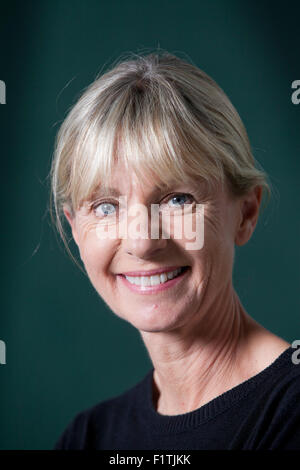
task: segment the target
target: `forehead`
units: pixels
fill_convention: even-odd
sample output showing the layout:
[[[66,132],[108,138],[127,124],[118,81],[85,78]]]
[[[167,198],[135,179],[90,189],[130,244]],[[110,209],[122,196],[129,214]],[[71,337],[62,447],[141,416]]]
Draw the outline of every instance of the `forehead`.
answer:
[[[110,185],[101,186],[94,192],[94,196],[97,195],[98,197],[105,196],[113,196],[117,197],[121,195],[139,193],[139,192],[146,193],[153,195],[159,194],[161,192],[178,186],[178,183],[174,182],[169,184],[165,184],[156,180],[152,180],[148,179],[146,183],[142,183],[135,175],[131,178],[126,178],[123,174],[119,181],[117,177],[113,179]]]
[[[133,191],[133,192],[142,190],[149,191],[155,191],[164,190],[172,187],[175,185],[182,184],[187,178],[182,178],[181,180],[174,178],[174,176],[170,174],[169,178],[165,176],[163,181],[155,171],[144,171],[142,166],[135,169],[132,167],[127,167],[123,161],[118,161],[114,166],[111,173],[111,177],[105,181],[103,185],[99,185],[98,191],[103,192],[118,193]]]
[[[136,195],[139,196],[141,195],[148,198],[158,197],[167,192],[182,192],[187,193],[191,192],[196,195],[203,198],[211,197],[217,192],[217,188],[209,188],[206,181],[199,179],[180,181],[170,180],[170,184],[166,184],[157,179],[150,179],[145,183],[141,183],[139,179],[135,175],[131,178],[126,178],[126,175],[122,174],[119,181],[118,178],[114,178],[110,185],[103,186],[99,186],[97,190],[93,193],[92,199],[107,197],[115,197],[124,196],[131,197]]]
[[[187,177],[182,167],[180,172],[174,170],[180,166],[170,162],[170,156],[166,154],[162,147],[159,155],[157,149],[152,149],[139,144],[131,146],[132,141],[126,141],[119,132],[114,143],[113,158],[113,165],[110,167],[109,180],[104,182],[104,186],[129,185],[135,190],[140,186],[152,188],[155,185],[163,189],[182,182],[186,181]]]
[[[195,175],[188,166],[179,166],[167,159],[161,158],[166,161],[161,165],[154,160],[151,164],[146,164],[148,160],[143,153],[143,148],[133,149],[135,150],[132,154],[130,148],[124,147],[122,139],[117,139],[114,144],[113,157],[111,164],[99,174],[98,183],[95,178],[93,187],[89,193],[88,200],[91,196],[101,197],[102,195],[107,196],[131,195],[133,193],[143,193],[151,196],[155,193],[158,194],[167,190],[175,190],[180,187],[184,188],[205,191],[211,185],[206,176]]]

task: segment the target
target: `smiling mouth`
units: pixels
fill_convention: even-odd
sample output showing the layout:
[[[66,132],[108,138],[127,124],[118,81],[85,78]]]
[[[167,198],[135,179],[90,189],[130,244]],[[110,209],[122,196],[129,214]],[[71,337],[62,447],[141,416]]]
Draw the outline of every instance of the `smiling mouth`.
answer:
[[[148,276],[128,276],[121,274],[118,275],[125,279],[131,285],[141,289],[154,287],[162,285],[169,284],[172,280],[182,276],[190,268],[189,266],[185,266],[174,270],[174,271],[162,273],[154,275]]]

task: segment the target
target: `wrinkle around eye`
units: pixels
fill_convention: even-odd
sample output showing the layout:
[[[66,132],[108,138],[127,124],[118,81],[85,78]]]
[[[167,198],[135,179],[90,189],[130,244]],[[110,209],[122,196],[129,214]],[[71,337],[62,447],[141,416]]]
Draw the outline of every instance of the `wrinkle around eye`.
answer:
[[[220,231],[222,230],[222,225],[221,221],[222,221],[220,209],[216,206],[211,205],[213,206],[208,207],[205,213],[205,217],[204,222],[206,227],[210,228],[211,233],[217,237],[220,235]]]
[[[91,232],[92,230],[96,230],[98,223],[98,221],[93,218],[92,218],[89,216],[81,216],[79,220],[78,219],[78,224],[79,230],[85,233]]]

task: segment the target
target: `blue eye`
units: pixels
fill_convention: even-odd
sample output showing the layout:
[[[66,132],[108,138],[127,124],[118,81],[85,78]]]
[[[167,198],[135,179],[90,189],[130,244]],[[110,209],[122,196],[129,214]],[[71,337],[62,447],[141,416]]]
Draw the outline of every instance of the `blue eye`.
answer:
[[[118,204],[114,202],[110,201],[103,201],[93,205],[92,207],[94,212],[97,217],[105,218],[116,214],[116,210],[115,208]],[[190,202],[192,202],[193,198],[191,195],[183,193],[179,193],[173,195],[167,199],[166,203],[162,203],[162,206],[166,206],[176,208],[180,208],[185,206],[183,205],[187,202],[186,199]],[[175,202],[175,205],[170,206],[169,203],[170,201]],[[181,199],[182,203],[179,203]]]
[[[179,200],[184,197],[190,199],[191,199],[191,196],[188,195],[183,193],[184,194],[179,194],[175,195],[171,198],[168,200],[172,201],[177,200],[177,203],[179,198]],[[184,205],[186,201],[184,201],[183,204],[179,204],[179,206],[183,206]]]
[[[193,199],[193,197],[189,194],[181,193],[183,194],[174,194],[173,196],[169,198],[168,202],[173,201],[177,202],[177,204],[173,205],[173,204],[170,206],[169,203],[166,204],[170,207],[174,207],[174,208],[179,207],[179,208],[184,207],[184,204],[189,203],[191,203]],[[180,199],[183,202],[181,203],[180,204]],[[188,200],[183,200],[183,198],[187,199]]]
[[[104,202],[97,204],[94,208],[94,210],[95,214],[101,217],[105,217],[109,216],[113,214],[113,212],[109,212],[112,210],[110,209],[114,207],[114,204],[110,202]],[[100,214],[97,214],[98,211],[100,207],[102,207],[101,210]]]

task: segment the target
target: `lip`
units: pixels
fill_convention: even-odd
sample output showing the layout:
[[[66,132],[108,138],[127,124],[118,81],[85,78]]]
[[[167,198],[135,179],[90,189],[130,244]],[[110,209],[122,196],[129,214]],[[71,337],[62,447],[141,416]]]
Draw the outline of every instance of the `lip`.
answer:
[[[178,276],[162,284],[154,286],[140,286],[132,284],[128,281],[124,275],[118,274],[117,273],[117,277],[130,291],[144,295],[150,294],[154,294],[173,287],[182,281],[190,271],[190,267],[188,265],[185,270]]]
[[[117,274],[119,275],[134,276],[148,276],[162,273],[167,272],[173,271],[182,267],[184,266],[167,266],[169,267],[164,267],[151,270],[147,271],[134,271],[122,273]]]

